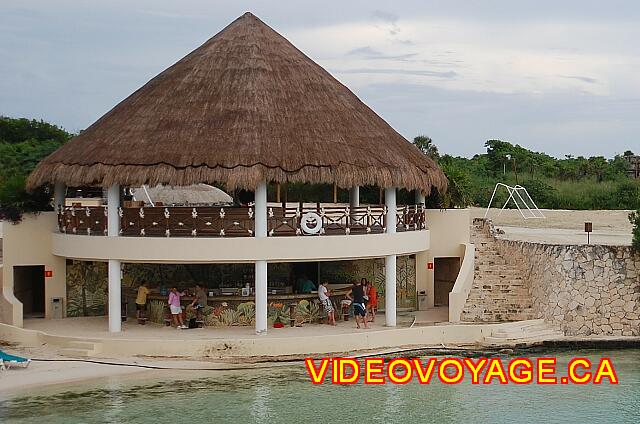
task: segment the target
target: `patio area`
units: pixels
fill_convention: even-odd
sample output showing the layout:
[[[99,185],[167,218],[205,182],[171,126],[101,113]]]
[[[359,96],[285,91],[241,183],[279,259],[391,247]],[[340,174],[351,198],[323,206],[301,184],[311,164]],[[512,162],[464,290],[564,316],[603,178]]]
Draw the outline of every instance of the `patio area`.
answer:
[[[67,337],[96,339],[163,340],[223,340],[246,339],[283,338],[347,335],[370,332],[393,331],[392,327],[384,327],[385,320],[384,313],[377,313],[375,322],[370,323],[370,329],[357,329],[353,317],[346,321],[338,320],[336,326],[324,324],[307,324],[295,327],[271,328],[264,334],[257,334],[252,326],[209,327],[181,330],[154,323],[143,325],[138,324],[135,319],[129,319],[122,323],[122,333],[109,333],[108,328],[108,317],[90,317],[55,319],[24,319],[24,329],[39,331],[51,335]],[[416,320],[414,326],[422,326],[433,325],[447,321],[447,307],[439,307],[424,311],[407,312],[398,316],[398,327],[407,328],[412,324],[415,316]]]

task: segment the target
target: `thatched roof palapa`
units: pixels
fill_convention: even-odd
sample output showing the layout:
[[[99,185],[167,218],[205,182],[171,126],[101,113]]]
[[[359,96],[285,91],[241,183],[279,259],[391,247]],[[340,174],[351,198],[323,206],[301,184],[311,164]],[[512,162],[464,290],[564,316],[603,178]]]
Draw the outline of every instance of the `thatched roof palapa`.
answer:
[[[246,13],[201,46],[151,80],[116,106],[83,132],[42,161],[29,177],[28,186],[33,188],[46,183],[62,182],[69,186],[96,185],[105,187],[115,184],[133,186],[165,184],[175,186],[219,182],[225,184],[227,189],[241,188],[252,189],[262,180],[277,182],[335,183],[341,187],[364,185],[393,186],[430,192],[432,185],[443,192],[448,182],[439,167],[386,123],[348,89],[284,38],[252,14]]]
[[[174,187],[162,185],[151,187],[143,186],[132,190],[133,199],[139,201],[143,201],[147,204],[154,204],[161,201],[164,205],[205,205],[228,204],[233,202],[233,198],[222,190],[216,187],[206,184],[194,184],[194,185]]]

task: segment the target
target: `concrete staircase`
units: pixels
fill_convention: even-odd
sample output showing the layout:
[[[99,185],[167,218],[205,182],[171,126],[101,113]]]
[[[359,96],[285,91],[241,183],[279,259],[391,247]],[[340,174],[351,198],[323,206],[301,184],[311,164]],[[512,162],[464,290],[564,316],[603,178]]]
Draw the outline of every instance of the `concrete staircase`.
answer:
[[[542,319],[523,321],[515,323],[506,323],[493,330],[490,336],[485,336],[482,344],[489,346],[508,346],[529,345],[562,338],[563,334],[560,330],[553,327]]]
[[[516,265],[511,263],[499,253],[495,245],[497,240],[489,233],[488,224],[484,221],[475,221],[471,228],[471,242],[475,244],[476,253],[474,279],[473,285],[466,302],[461,319],[468,322],[499,322],[528,320],[533,318],[532,299],[527,286]]]
[[[60,352],[63,356],[74,357],[91,357],[101,353],[102,349],[102,345],[100,342],[82,341],[70,341],[66,343],[65,347],[60,350]]]

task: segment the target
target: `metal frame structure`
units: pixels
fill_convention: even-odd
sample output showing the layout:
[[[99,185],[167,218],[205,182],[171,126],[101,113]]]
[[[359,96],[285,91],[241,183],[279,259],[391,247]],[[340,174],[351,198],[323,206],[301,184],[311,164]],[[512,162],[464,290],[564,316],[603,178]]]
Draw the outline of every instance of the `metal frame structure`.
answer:
[[[524,219],[545,219],[544,214],[539,209],[529,194],[525,187],[519,185],[511,186],[501,183],[497,183],[494,189],[484,217],[487,218],[491,206],[498,188],[502,187],[506,188],[509,193],[509,196],[498,214],[499,217],[502,212],[512,199]],[[523,207],[517,202],[516,195],[520,201]],[[524,198],[521,193],[524,193]]]

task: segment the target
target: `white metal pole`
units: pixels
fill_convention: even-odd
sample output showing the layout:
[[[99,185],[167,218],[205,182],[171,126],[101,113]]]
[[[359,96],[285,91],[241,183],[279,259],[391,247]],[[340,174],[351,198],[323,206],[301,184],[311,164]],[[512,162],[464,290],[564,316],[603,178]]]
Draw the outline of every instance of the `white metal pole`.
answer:
[[[267,332],[267,261],[261,260],[255,261],[255,304],[256,312],[255,329],[258,334]],[[263,181],[256,187],[255,194],[255,212],[254,216],[255,222],[255,237],[263,238],[267,236],[267,184]]]
[[[57,214],[60,208],[64,208],[65,204],[65,195],[66,187],[64,183],[57,182],[54,186],[54,198],[53,207]]]
[[[385,315],[386,325],[392,327],[396,326],[396,255],[390,255],[385,257]],[[385,204],[387,208],[386,221],[386,232],[389,234],[396,234],[397,211],[396,198],[396,187],[385,188]]]
[[[109,318],[109,332],[121,332],[121,264],[119,260],[111,259],[108,262],[108,274],[109,306],[108,310]],[[107,216],[108,220],[107,225],[107,233],[109,237],[115,237],[119,236],[120,218],[119,220],[120,194],[120,189],[119,185],[113,185],[108,188],[107,195]]]

